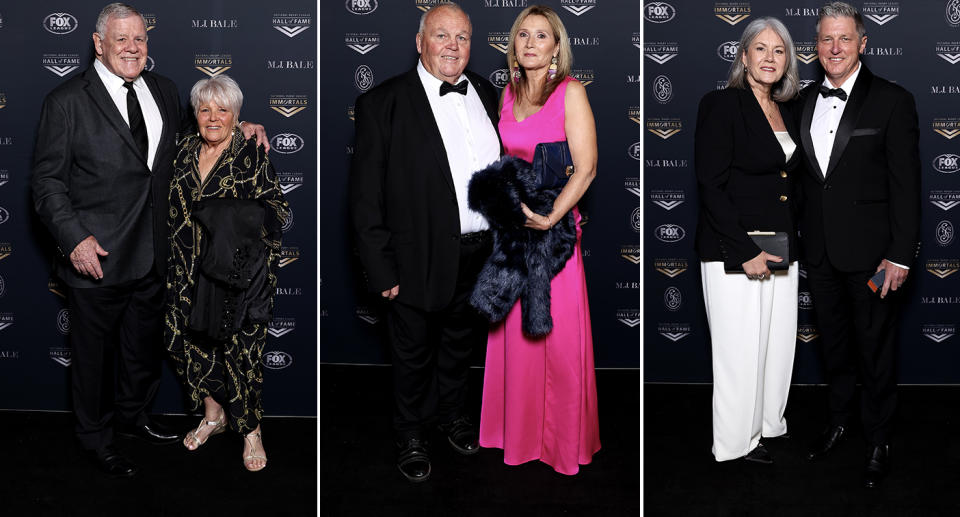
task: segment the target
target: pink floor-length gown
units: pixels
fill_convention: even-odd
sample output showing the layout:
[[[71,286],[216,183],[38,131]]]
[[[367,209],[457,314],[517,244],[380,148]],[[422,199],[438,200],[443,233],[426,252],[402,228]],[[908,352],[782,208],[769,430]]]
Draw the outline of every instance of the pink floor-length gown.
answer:
[[[488,339],[483,389],[480,429],[480,446],[504,449],[504,463],[514,465],[538,459],[563,474],[572,475],[577,473],[581,464],[588,464],[600,446],[591,326],[580,242],[579,211],[573,208],[577,224],[577,241],[575,251],[562,270],[551,282],[551,311],[553,330],[546,337],[532,338],[523,334],[520,301],[516,303],[504,321],[491,327]],[[507,88],[500,116],[499,130],[506,153],[531,161],[536,143],[566,140],[564,125],[564,98],[567,84],[574,78],[568,77],[554,91],[540,111],[517,123],[513,113],[514,97]]]

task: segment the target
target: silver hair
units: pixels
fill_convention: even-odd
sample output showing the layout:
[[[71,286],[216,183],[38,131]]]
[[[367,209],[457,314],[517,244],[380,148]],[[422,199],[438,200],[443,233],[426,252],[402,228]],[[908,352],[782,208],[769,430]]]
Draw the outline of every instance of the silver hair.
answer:
[[[191,89],[190,100],[195,114],[201,106],[211,101],[232,111],[235,117],[235,123],[240,121],[239,115],[243,100],[243,94],[237,82],[226,74],[222,74],[197,81]]]
[[[752,20],[745,28],[740,40],[736,54],[728,75],[727,86],[744,89],[749,89],[749,85],[742,60],[745,51],[761,31],[769,28],[783,40],[786,54],[786,66],[782,77],[771,89],[772,98],[776,101],[783,102],[796,97],[799,91],[798,67],[794,43],[787,29],[781,21],[773,17],[763,17]]]
[[[835,18],[846,17],[853,18],[858,36],[858,40],[861,40],[866,34],[865,26],[862,17],[856,8],[851,5],[844,2],[832,2],[820,8],[818,20],[816,26],[816,32],[819,37],[821,20],[827,17]]]
[[[132,16],[139,16],[146,29],[146,22],[141,13],[131,6],[126,4],[117,2],[109,4],[102,9],[98,16],[96,23],[96,33],[104,40],[106,36],[106,27],[110,18],[123,19]]]
[[[433,11],[442,7],[451,9],[464,15],[472,27],[472,23],[470,20],[470,16],[456,3],[444,1],[436,4],[422,14],[419,21],[418,33],[423,34],[427,17]]]

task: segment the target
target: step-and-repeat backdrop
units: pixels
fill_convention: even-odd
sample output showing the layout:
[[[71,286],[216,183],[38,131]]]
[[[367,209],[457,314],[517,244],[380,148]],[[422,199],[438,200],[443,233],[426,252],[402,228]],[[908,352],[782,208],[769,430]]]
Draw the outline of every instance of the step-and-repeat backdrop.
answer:
[[[815,26],[821,2],[808,0],[751,2],[670,0],[644,3],[644,118],[635,120],[644,126],[644,229],[645,380],[669,382],[709,382],[711,378],[709,334],[704,312],[698,259],[693,246],[698,205],[693,156],[693,141],[698,100],[710,90],[722,88],[744,27],[757,16],[775,16],[785,23],[794,40],[803,84],[822,78],[815,45]],[[915,95],[919,117],[922,176],[922,245],[918,259],[912,266],[900,331],[899,375],[900,383],[960,383],[960,337],[955,336],[960,317],[960,242],[954,237],[960,196],[959,152],[960,106],[960,0],[851,2],[863,15],[868,39],[863,62],[877,75],[902,85]],[[799,322],[794,383],[817,383],[823,380],[818,351],[820,340],[812,308],[813,303],[802,270],[799,292]]]
[[[175,80],[186,110],[191,86],[198,80],[226,72],[237,80],[245,96],[240,118],[264,124],[271,139],[271,156],[293,214],[286,222],[275,309],[266,344],[264,404],[267,415],[314,415],[316,406],[316,238],[316,69],[317,5],[313,0],[147,1],[132,4],[144,14],[148,27],[149,69]],[[34,142],[42,100],[51,89],[92,66],[95,19],[107,0],[38,1],[0,3],[0,204],[0,409],[69,409],[70,323],[63,286],[51,274],[52,253],[47,231],[34,214],[29,185]],[[166,366],[154,410],[183,412],[182,391],[170,368]]]
[[[573,73],[585,86],[597,123],[599,155],[598,176],[580,205],[588,220],[583,229],[583,246],[597,367],[638,368],[640,352],[640,200],[640,127],[635,113],[640,107],[641,2],[634,0],[544,0],[557,11],[568,31],[574,56]],[[351,250],[345,197],[354,137],[353,107],[357,96],[386,79],[412,69],[417,60],[415,41],[420,15],[437,0],[350,0],[324,3],[319,14],[321,29],[322,126],[320,130],[322,172],[321,187],[320,333],[322,362],[387,364],[390,360],[382,339],[382,306],[364,292],[359,266]],[[533,0],[464,0],[458,3],[471,17],[473,29],[469,67],[502,89],[508,78],[505,49],[514,18]],[[483,361],[480,349],[476,362]]]

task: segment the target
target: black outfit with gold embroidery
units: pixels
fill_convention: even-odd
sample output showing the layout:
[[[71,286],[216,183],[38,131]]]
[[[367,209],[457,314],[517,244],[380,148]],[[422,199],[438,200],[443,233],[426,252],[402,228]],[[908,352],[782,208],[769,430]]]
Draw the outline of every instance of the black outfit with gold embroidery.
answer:
[[[198,168],[198,152],[203,139],[194,134],[182,142],[175,162],[169,197],[170,254],[168,262],[165,342],[178,374],[186,386],[194,410],[200,407],[205,396],[210,395],[224,408],[231,428],[245,434],[256,428],[262,416],[261,396],[262,386],[262,355],[269,318],[244,316],[239,319],[239,330],[221,341],[190,328],[191,316],[202,274],[203,250],[211,254],[222,247],[211,245],[211,232],[217,232],[219,226],[208,230],[191,214],[210,199],[258,200],[265,210],[259,234],[266,251],[266,267],[259,268],[261,278],[254,278],[250,283],[263,293],[265,285],[269,288],[267,310],[272,306],[272,295],[276,286],[276,271],[281,241],[282,225],[289,213],[277,177],[262,148],[256,146],[255,139],[245,141],[237,130],[230,144],[201,184]]]

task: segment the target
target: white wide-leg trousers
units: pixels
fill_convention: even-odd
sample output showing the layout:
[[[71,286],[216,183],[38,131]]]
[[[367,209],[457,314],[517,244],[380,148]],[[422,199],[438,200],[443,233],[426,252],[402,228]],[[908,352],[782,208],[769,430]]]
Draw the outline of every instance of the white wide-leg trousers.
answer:
[[[705,304],[712,342],[713,389],[713,453],[717,462],[743,457],[757,446],[761,437],[776,437],[788,432],[784,416],[791,380],[796,343],[798,292],[798,265],[794,261],[787,271],[776,272],[764,280],[749,280],[744,273],[725,273],[722,262],[700,262]]]

